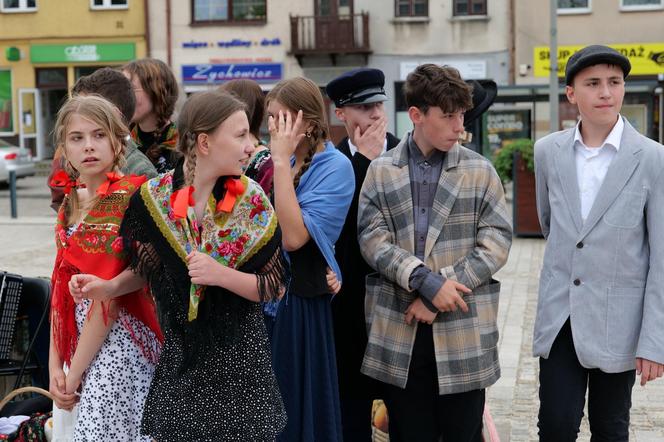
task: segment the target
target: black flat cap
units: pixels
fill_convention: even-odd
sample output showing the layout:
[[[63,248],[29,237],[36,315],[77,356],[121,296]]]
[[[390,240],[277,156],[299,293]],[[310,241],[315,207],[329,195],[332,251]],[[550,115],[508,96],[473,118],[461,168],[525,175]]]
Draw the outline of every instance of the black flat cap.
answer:
[[[334,102],[337,107],[342,107],[348,105],[356,105],[373,103],[386,101],[387,97],[384,90],[385,77],[383,72],[377,69],[367,68],[361,68],[349,71],[330,81],[326,87],[326,93]]]
[[[493,103],[497,94],[497,84],[492,80],[466,80],[466,83],[472,87],[472,94],[473,108],[464,113],[464,126],[468,126],[485,112]]]
[[[575,76],[582,70],[588,67],[600,64],[607,64],[619,66],[622,69],[625,79],[631,70],[631,65],[629,59],[616,50],[612,48],[602,45],[587,46],[576,52],[570,57],[567,63],[565,72],[566,84],[571,85]]]

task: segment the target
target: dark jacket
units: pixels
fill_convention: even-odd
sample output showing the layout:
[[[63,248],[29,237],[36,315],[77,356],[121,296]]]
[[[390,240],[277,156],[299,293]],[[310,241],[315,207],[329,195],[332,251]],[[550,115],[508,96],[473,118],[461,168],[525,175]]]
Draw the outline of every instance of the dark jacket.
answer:
[[[358,152],[352,157],[347,136],[336,147],[351,160],[355,178],[355,191],[349,211],[340,236],[335,247],[335,254],[341,270],[343,282],[340,292],[334,298],[332,304],[340,395],[347,398],[373,398],[379,395],[375,381],[361,374],[360,370],[367,342],[367,335],[364,311],[365,277],[374,270],[363,260],[359,247],[357,233],[357,221],[359,193],[371,161]],[[387,132],[387,150],[391,149],[399,143],[399,139]]]

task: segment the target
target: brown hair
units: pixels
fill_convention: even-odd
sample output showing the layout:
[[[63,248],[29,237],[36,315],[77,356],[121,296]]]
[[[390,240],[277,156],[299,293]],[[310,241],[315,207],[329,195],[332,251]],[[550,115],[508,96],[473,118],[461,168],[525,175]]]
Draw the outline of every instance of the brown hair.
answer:
[[[78,115],[98,125],[108,137],[115,155],[115,159],[112,170],[118,173],[125,163],[126,140],[129,134],[128,129],[115,106],[103,97],[96,95],[78,95],[69,99],[59,110],[55,124],[54,135],[56,145],[63,155],[65,171],[74,179],[78,178],[79,173],[71,164],[67,157],[66,140],[67,129],[74,115]],[[80,216],[82,210],[76,189],[71,190],[65,208],[65,215],[66,223],[70,224]],[[100,197],[96,196],[90,203],[90,207],[96,204]]]
[[[185,156],[187,167],[185,179],[187,185],[192,185],[194,178],[196,159],[197,136],[202,133],[210,134],[229,117],[237,111],[246,111],[246,105],[228,92],[217,90],[194,93],[185,103],[179,115],[177,123],[180,136],[178,141],[177,149]]]
[[[294,178],[294,186],[297,187],[301,177],[309,167],[318,147],[328,138],[329,130],[326,118],[325,106],[323,98],[319,88],[313,81],[303,77],[298,77],[280,81],[266,96],[266,106],[272,101],[277,101],[294,113],[302,109],[303,114],[303,121],[310,124],[312,128],[306,139],[309,144],[309,148],[303,164]]]
[[[458,70],[449,66],[439,66],[431,63],[421,65],[408,75],[404,87],[404,95],[408,107],[416,107],[425,113],[432,107],[439,107],[443,113],[450,113],[469,110],[473,107],[471,95],[473,89],[463,81]]]
[[[139,81],[143,90],[148,96],[152,104],[154,114],[156,115],[158,131],[165,127],[172,116],[179,92],[176,78],[170,68],[163,62],[157,59],[145,58],[133,61],[123,66],[121,70],[128,73],[132,79],[136,77]]]
[[[230,81],[219,86],[219,90],[229,92],[246,104],[251,134],[258,139],[260,139],[260,128],[263,122],[265,107],[265,96],[261,88],[257,82],[247,79],[239,79]]]
[[[129,125],[135,110],[135,95],[132,89],[132,85],[122,72],[108,67],[104,67],[95,71],[91,75],[82,76],[74,85],[71,91],[72,95],[87,94],[97,94],[108,100],[118,108],[123,115],[125,124]]]

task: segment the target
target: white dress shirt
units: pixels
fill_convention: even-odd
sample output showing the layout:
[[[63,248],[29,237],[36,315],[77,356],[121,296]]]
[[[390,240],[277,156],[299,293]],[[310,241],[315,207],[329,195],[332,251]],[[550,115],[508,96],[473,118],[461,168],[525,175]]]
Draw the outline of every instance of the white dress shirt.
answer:
[[[574,142],[578,185],[580,194],[581,210],[582,219],[585,222],[603,182],[611,162],[620,148],[620,143],[624,127],[624,123],[621,116],[619,116],[617,122],[600,147],[588,147],[584,142],[580,130],[580,122],[576,127]]]
[[[348,140],[349,148],[352,158],[358,150],[356,146],[354,145],[350,139],[349,137]],[[381,153],[381,154],[386,152],[387,148],[387,139],[385,139],[383,145],[383,149]]]

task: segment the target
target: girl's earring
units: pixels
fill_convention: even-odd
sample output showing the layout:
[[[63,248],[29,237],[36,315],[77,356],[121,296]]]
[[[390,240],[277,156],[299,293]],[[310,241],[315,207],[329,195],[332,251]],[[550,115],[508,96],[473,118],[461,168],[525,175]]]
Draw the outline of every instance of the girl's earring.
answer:
[[[307,138],[311,138],[312,133],[310,132],[312,131],[307,131],[305,134],[305,135]]]

